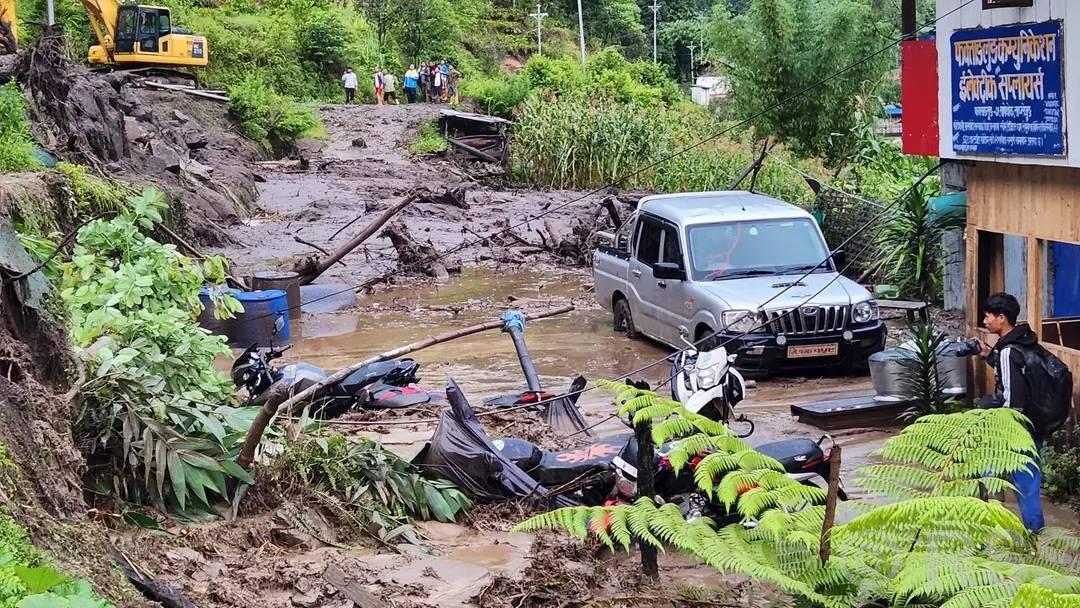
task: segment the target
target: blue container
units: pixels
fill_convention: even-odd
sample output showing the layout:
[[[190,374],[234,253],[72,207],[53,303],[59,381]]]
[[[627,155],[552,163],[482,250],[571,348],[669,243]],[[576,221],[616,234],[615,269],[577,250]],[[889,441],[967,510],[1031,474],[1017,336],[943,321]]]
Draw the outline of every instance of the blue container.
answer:
[[[230,293],[235,296],[240,291],[223,286],[215,286],[213,287],[207,287],[200,290],[199,296],[203,309],[198,318],[199,325],[214,334],[225,335],[225,325],[228,321],[215,318],[214,313],[214,305],[211,296],[212,291]]]
[[[931,198],[929,202],[931,210],[930,215],[931,219],[935,220],[942,217],[952,216],[960,220],[965,220],[967,213],[967,193],[964,192],[946,194],[938,197]]]
[[[269,346],[272,338],[274,344],[290,342],[289,309],[286,290],[262,290],[249,292],[239,292],[234,295],[244,308],[244,312],[225,322],[225,332],[231,343],[241,347],[246,347],[256,343],[262,346]],[[280,316],[284,321],[283,327],[275,337],[273,333],[275,321]]]

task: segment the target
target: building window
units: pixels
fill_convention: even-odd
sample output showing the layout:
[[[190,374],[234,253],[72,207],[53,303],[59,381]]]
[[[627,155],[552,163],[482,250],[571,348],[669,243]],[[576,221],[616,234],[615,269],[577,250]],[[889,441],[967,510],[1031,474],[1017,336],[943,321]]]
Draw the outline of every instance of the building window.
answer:
[[[1028,266],[1027,238],[1023,236],[983,231],[978,231],[978,307],[991,294],[1005,292],[1015,296],[1020,303],[1021,309],[1019,320],[1027,320]],[[983,325],[981,312],[977,317],[979,326]]]
[[[1073,349],[1080,350],[1080,244],[1046,241],[1041,242],[1043,263],[1042,302],[1043,313],[1042,334],[1043,341]]]

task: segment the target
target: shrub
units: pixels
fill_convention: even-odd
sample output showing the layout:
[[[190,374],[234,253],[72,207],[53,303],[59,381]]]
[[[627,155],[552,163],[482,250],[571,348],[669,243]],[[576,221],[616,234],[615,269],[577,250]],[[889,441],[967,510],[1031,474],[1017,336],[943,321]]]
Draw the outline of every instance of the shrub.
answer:
[[[418,139],[410,147],[410,151],[416,154],[432,154],[445,152],[448,148],[448,143],[443,134],[439,131],[437,122],[431,121],[423,124],[420,130]]]
[[[295,140],[317,127],[319,123],[312,109],[297,107],[292,100],[276,93],[256,76],[247,76],[240,85],[231,89],[230,96],[229,113],[236,119],[251,138],[259,142],[267,149],[276,152],[282,152],[290,148]]]
[[[63,265],[59,293],[70,315],[70,334],[90,379],[80,388],[80,409],[75,429],[90,446],[90,479],[128,500],[153,503],[160,508],[209,510],[214,495],[227,496],[229,479],[251,482],[249,475],[234,463],[252,414],[233,406],[235,396],[229,380],[213,366],[216,357],[231,354],[223,339],[197,327],[197,317],[202,309],[198,292],[205,282],[219,283],[224,281],[224,260],[212,257],[197,262],[179,254],[173,245],[163,245],[144,235],[160,221],[165,204],[163,194],[150,189],[128,200],[130,210],[110,220],[97,219],[79,230],[71,260]],[[228,315],[241,309],[231,296],[220,295],[214,309]]]
[[[38,165],[33,154],[33,146],[29,123],[25,114],[26,110],[21,91],[15,81],[12,80],[0,88],[0,173],[28,169]]]

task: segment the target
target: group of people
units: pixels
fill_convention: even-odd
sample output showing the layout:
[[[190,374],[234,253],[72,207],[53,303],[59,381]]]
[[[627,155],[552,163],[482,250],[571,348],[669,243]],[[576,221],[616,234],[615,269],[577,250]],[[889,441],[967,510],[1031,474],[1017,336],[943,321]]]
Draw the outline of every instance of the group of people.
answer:
[[[440,62],[422,62],[418,71],[413,63],[404,74],[400,82],[408,103],[416,103],[420,102],[457,104],[459,99],[458,92],[460,74],[452,64],[444,60]],[[376,67],[373,76],[373,85],[376,105],[395,104],[401,103],[398,93],[398,79],[392,71]],[[358,80],[353,68],[347,68],[341,79],[344,88],[346,104],[354,103]]]

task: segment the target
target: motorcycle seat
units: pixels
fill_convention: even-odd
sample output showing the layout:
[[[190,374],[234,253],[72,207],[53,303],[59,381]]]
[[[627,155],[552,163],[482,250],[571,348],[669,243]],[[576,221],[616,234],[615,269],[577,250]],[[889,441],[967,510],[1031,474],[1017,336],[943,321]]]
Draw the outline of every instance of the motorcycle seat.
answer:
[[[807,438],[796,438],[763,444],[755,447],[756,450],[779,461],[788,473],[803,472],[808,464],[812,466],[824,458],[823,452],[817,443]]]
[[[614,459],[618,456],[625,446],[625,439],[601,440],[580,448],[554,452],[544,452],[538,465],[527,472],[545,487],[552,488],[565,484],[592,473],[610,470]]]

